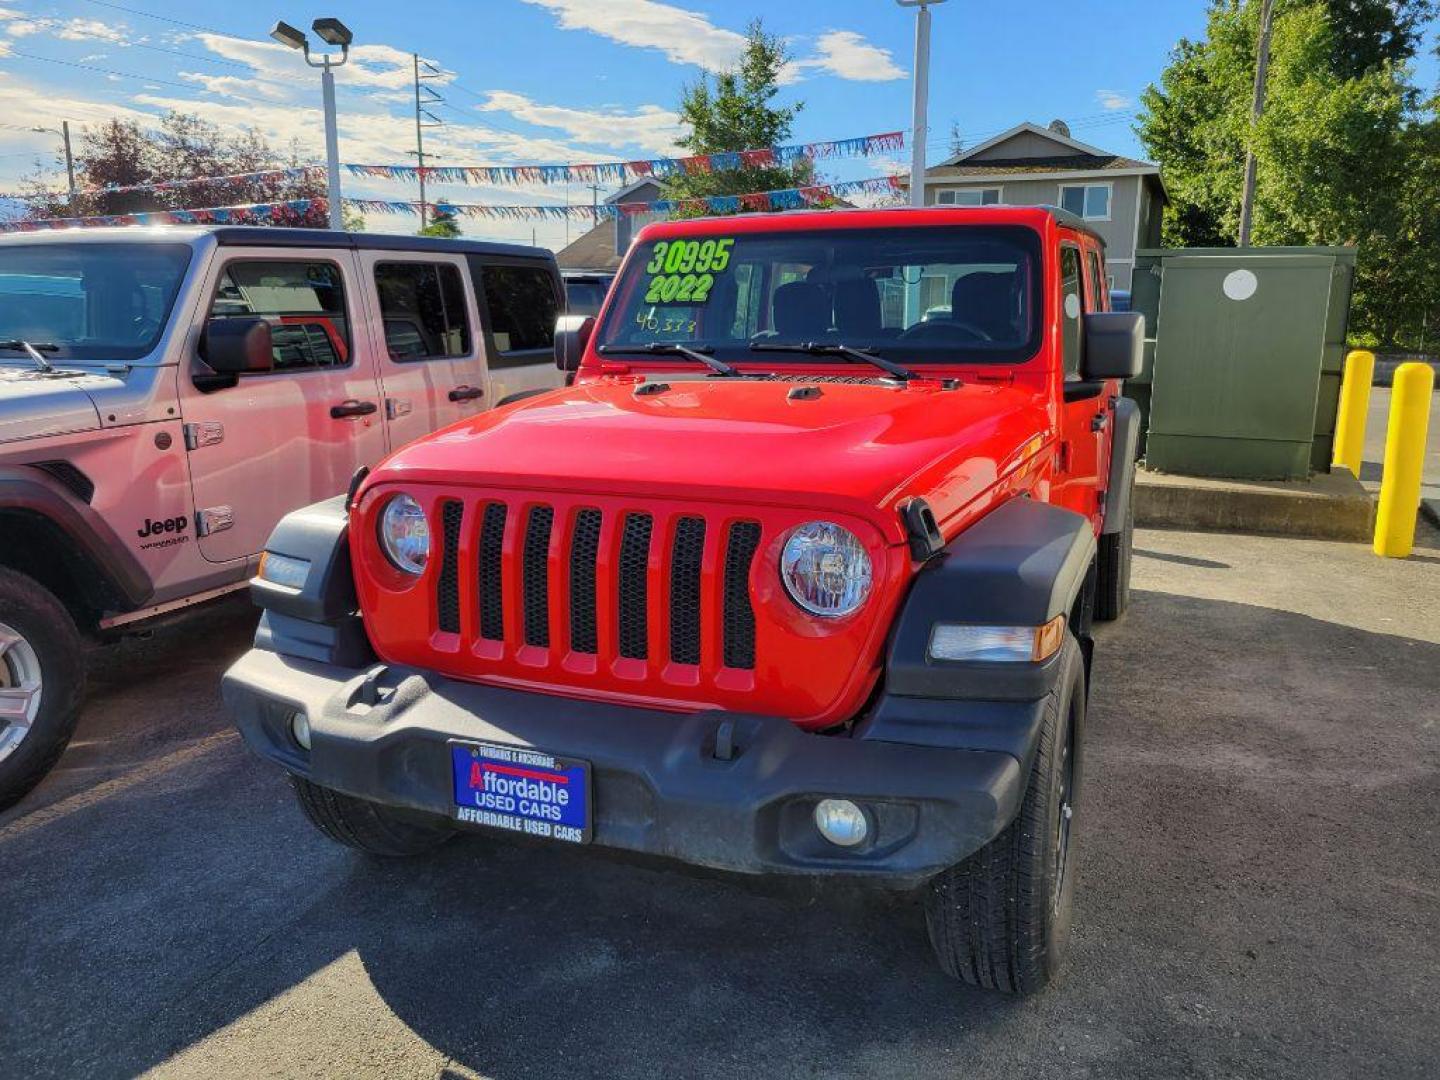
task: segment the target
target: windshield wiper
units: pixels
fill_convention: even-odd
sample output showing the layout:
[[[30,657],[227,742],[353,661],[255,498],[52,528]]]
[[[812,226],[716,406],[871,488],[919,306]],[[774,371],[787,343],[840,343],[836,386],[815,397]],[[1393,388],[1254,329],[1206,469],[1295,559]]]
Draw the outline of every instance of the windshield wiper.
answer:
[[[54,368],[42,354],[44,352],[59,352],[59,346],[51,343],[43,343],[35,344],[19,339],[0,341],[0,349],[25,352],[41,372],[46,373],[54,372]]]
[[[906,381],[920,377],[917,373],[899,364],[889,360],[867,349],[843,344],[814,342],[802,343],[771,343],[763,341],[757,341],[750,344],[751,351],[782,352],[794,352],[817,356],[841,356],[870,364],[901,380]]]
[[[596,350],[603,355],[636,352],[667,355],[678,355],[703,364],[719,375],[726,376],[738,376],[742,373],[736,368],[706,353],[714,350],[707,346],[695,348],[672,342],[648,342],[648,343],[629,345],[603,345]]]

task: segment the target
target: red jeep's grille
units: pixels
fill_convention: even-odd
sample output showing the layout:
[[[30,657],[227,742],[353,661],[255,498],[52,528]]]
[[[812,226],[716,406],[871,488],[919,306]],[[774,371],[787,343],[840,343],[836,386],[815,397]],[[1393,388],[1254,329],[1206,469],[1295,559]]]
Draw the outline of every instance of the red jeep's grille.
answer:
[[[853,717],[876,682],[883,639],[909,567],[904,549],[894,558],[880,532],[865,519],[835,510],[672,499],[663,496],[544,491],[418,483],[402,489],[420,501],[429,517],[435,544],[429,568],[418,582],[398,572],[378,547],[377,518],[400,485],[382,484],[364,494],[352,513],[352,555],[366,631],[380,658],[451,677],[683,711],[718,709],[789,717],[807,728],[821,728]],[[863,536],[875,567],[876,589],[869,603],[852,619],[818,620],[790,601],[779,578],[779,557],[791,529],[822,514]]]
[[[614,600],[620,658],[642,661],[649,659],[651,562],[655,520],[649,513],[624,513],[620,529],[618,571]],[[676,664],[699,665],[701,656],[702,564],[706,526],[704,518],[687,516],[676,518],[666,575],[670,616],[669,659]],[[586,508],[576,513],[567,543],[570,646],[575,653],[597,654],[598,555],[606,519],[600,510]],[[724,555],[723,652],[726,667],[754,669],[754,617],[749,598],[749,576],[760,535],[760,526],[752,521],[731,524]],[[523,606],[522,636],[525,646],[550,647],[551,587],[549,560],[556,515],[554,506],[540,504],[529,506],[520,553],[520,589]],[[480,638],[504,641],[505,523],[509,512],[505,503],[488,502],[483,505],[477,568]],[[436,624],[443,633],[461,632],[459,573],[463,503],[448,499],[442,503],[441,571],[436,579]]]

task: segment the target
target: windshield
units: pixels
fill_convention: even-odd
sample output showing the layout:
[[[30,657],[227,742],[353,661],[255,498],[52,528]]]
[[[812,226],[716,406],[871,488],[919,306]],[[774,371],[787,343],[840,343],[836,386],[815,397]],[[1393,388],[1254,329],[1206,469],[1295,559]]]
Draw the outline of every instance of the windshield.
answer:
[[[45,352],[51,358],[106,362],[135,360],[148,354],[159,340],[190,259],[192,250],[184,244],[122,243],[0,245],[0,341],[19,340],[56,347]],[[22,354],[0,350],[0,363],[27,362]]]
[[[618,295],[597,341],[603,351],[617,353],[653,342],[675,342],[706,349],[722,360],[776,363],[776,357],[752,350],[766,344],[837,343],[869,350],[906,365],[944,363],[1016,363],[1030,358],[1039,346],[1041,280],[1039,234],[1020,226],[971,226],[719,234],[657,240],[636,246],[615,289]],[[791,354],[784,360],[834,363],[836,358]]]

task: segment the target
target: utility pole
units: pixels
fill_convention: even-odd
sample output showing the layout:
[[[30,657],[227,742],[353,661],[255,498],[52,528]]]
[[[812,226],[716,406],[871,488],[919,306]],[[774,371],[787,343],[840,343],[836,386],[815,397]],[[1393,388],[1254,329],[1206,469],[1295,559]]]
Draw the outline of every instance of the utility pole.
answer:
[[[1273,24],[1274,0],[1263,0],[1258,48],[1256,75],[1254,88],[1249,145],[1247,149],[1238,243],[1240,247],[1248,247],[1251,242],[1256,181],[1257,163],[1253,145],[1259,123],[1264,111]]]
[[[592,193],[592,227],[599,224],[598,215],[598,195],[601,185],[591,183],[588,187]]]
[[[76,184],[70,130],[68,120],[63,120],[59,129],[54,129],[36,126],[29,130],[38,133],[56,134],[61,136],[66,167],[68,184],[68,208],[73,212],[75,208],[76,190]]]
[[[419,206],[420,228],[425,229],[427,222],[427,214],[425,164],[425,154],[423,140],[423,129],[442,126],[443,122],[425,108],[443,100],[440,94],[423,81],[440,77],[441,71],[427,61],[422,61],[418,54],[412,53],[414,74],[416,146],[414,153],[417,158],[419,187]],[[421,70],[422,63],[426,70],[423,74]],[[430,95],[422,98],[422,93]]]
[[[925,203],[925,182],[930,54],[931,6],[945,0],[895,0],[901,7],[916,7],[916,38],[915,42],[912,150],[910,185],[910,204],[915,207],[923,207]]]

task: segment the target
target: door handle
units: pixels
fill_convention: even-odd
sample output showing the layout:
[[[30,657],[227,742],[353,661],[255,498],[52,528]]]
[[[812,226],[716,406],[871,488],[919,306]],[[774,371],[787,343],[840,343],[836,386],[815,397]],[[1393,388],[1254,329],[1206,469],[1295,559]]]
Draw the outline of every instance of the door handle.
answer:
[[[1104,430],[1108,424],[1109,420],[1109,414],[1102,412],[1094,415],[1091,426],[1093,431],[1098,433]]]
[[[331,418],[340,419],[365,416],[377,413],[378,407],[374,402],[351,399],[330,408]]]
[[[449,390],[448,397],[450,401],[455,402],[474,400],[482,397],[484,392],[482,388],[467,386],[459,386]]]

